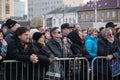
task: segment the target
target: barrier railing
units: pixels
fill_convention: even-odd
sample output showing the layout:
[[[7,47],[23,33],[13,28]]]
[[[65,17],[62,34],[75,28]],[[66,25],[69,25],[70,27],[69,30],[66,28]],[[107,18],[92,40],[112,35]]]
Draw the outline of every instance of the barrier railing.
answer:
[[[95,57],[92,61],[90,66],[90,64],[87,58],[82,57],[77,59],[71,58],[60,58],[52,63],[48,65],[48,64],[41,63],[33,64],[28,62],[24,62],[13,60],[4,60],[0,65],[0,80],[120,80],[120,75],[119,77],[120,71],[120,60],[119,58],[111,60],[106,60],[106,57],[101,56],[99,57]],[[91,69],[90,67],[91,65]]]
[[[96,57],[92,60],[91,67],[91,80],[120,80],[120,75],[119,77],[120,71],[120,59],[118,58],[117,58],[110,60],[106,60],[106,57],[102,56],[98,56],[100,57]]]
[[[3,74],[2,75],[4,76],[0,77],[0,80],[89,80],[89,73],[90,75],[89,68],[90,70],[89,66],[89,62],[86,58],[82,57],[75,60],[74,58],[60,58],[56,61],[55,61],[51,64],[50,65],[42,63],[32,64],[33,63],[24,62],[13,60],[4,60],[1,64],[1,70]]]

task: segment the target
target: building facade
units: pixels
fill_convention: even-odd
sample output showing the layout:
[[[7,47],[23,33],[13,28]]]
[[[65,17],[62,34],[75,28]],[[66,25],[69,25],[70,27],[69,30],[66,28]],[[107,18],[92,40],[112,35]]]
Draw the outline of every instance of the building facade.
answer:
[[[22,2],[18,0],[19,1],[15,1],[14,4],[14,16],[19,17],[23,17],[21,16],[25,15],[25,6],[24,2]]]
[[[81,0],[28,0],[28,16],[29,20],[31,20],[36,17],[43,17],[43,15],[58,8],[63,7],[63,8],[66,7],[71,7],[80,6],[83,2],[83,0],[79,1]]]
[[[78,23],[78,19],[77,10],[81,7],[68,7],[70,8],[66,7],[68,8],[59,8],[52,11],[45,15],[44,22],[44,24],[43,25],[47,27],[55,27],[55,26],[59,27],[62,25],[60,24],[67,23],[72,24],[70,25],[77,24]]]
[[[98,0],[97,3],[97,7],[96,5],[97,10],[97,14],[95,15],[95,9],[94,2],[91,1],[89,2],[85,5],[79,9],[78,14],[78,21],[79,23],[88,22],[95,22],[95,17],[96,15],[97,17],[97,22],[111,22],[109,21],[116,22],[120,22],[120,14],[119,16],[120,12],[120,0]]]
[[[27,15],[28,11],[27,13],[27,0],[14,0],[14,16],[19,17],[24,17],[22,16]]]
[[[13,16],[14,14],[14,9],[13,4],[14,6],[14,0],[0,0],[0,20],[6,20],[6,19],[11,17],[9,16]]]

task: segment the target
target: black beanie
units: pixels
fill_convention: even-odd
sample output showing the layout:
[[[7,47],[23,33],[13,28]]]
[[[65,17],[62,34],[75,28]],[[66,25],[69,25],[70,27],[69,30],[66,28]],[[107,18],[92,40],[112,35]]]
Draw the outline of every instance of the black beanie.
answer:
[[[35,32],[32,37],[32,39],[36,41],[36,43],[43,34],[39,32]]]
[[[8,19],[5,24],[5,26],[7,26],[10,30],[17,22],[11,19]]]

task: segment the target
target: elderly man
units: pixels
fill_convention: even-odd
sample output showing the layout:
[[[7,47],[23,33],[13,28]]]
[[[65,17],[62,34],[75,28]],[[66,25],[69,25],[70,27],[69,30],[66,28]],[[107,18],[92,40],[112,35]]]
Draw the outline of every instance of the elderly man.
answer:
[[[115,78],[112,79],[112,75],[111,77],[112,73],[110,69],[110,66],[107,61],[110,61],[118,57],[120,52],[120,50],[118,48],[118,42],[114,36],[111,29],[107,28],[108,29],[104,29],[101,33],[101,36],[99,40],[98,41],[98,51],[97,55],[100,56],[104,56],[107,58],[102,60],[104,61],[98,60],[98,64],[99,63],[97,67],[98,67],[98,80],[101,80],[101,78],[102,77],[104,78],[102,80],[107,80],[107,79],[110,80],[116,80]],[[120,80],[118,78],[117,80]]]

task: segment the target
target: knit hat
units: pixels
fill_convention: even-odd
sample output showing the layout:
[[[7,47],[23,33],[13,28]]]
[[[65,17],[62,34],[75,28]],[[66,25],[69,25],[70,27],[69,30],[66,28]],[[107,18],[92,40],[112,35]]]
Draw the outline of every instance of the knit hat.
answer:
[[[36,43],[43,34],[39,32],[35,32],[32,37],[32,39],[36,41]]]
[[[10,30],[17,22],[11,19],[8,19],[5,24],[5,26],[7,26]]]

